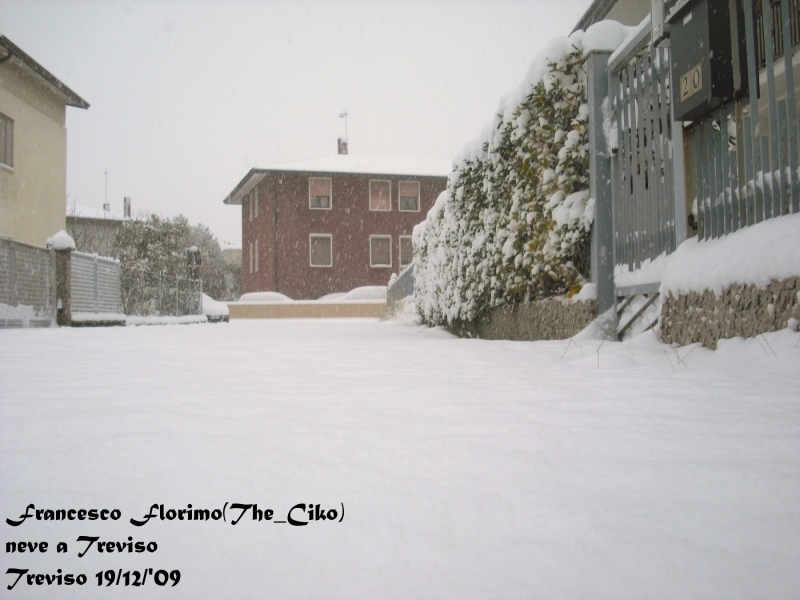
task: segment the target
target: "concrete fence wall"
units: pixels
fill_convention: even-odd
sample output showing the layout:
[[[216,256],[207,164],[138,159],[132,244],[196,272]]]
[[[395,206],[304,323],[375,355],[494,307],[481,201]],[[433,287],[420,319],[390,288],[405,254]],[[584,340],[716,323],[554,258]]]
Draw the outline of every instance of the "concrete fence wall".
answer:
[[[55,253],[50,250],[14,241],[0,237],[0,327],[48,327],[55,321],[56,310]]]
[[[106,323],[110,322],[109,315],[116,315],[114,322],[123,322],[120,303],[120,264],[112,259],[65,250],[56,251],[26,244],[0,237],[0,327],[47,327],[55,324],[64,325]],[[73,314],[79,317],[73,320]]]

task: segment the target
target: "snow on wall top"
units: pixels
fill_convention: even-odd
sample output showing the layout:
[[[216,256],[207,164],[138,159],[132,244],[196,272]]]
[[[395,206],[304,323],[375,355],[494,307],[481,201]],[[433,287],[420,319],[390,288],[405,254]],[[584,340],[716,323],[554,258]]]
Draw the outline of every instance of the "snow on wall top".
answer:
[[[698,242],[696,237],[685,241],[669,257],[661,284],[661,293],[674,296],[694,291],[701,292],[710,289],[720,296],[724,289],[734,284],[754,284],[765,288],[772,279],[785,279],[800,275],[800,213],[770,219],[720,238]]]
[[[76,249],[75,243],[72,237],[64,230],[61,230],[47,239],[47,245],[55,250]]]
[[[101,209],[79,205],[69,206],[67,217],[78,217],[95,219],[114,220],[125,220],[124,217],[111,211],[105,211]]]
[[[351,155],[334,155],[325,157],[282,163],[269,166],[264,170],[277,171],[318,172],[335,173],[374,174],[420,176],[432,176],[447,177],[452,171],[451,163],[447,161],[407,158],[374,157]]]

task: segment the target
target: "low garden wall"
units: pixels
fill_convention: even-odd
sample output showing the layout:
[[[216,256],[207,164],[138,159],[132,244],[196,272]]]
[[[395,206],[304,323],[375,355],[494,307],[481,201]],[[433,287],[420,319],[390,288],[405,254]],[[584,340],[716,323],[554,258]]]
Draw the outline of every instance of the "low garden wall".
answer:
[[[765,289],[754,284],[734,284],[724,289],[719,296],[712,290],[701,292],[692,291],[665,298],[662,305],[661,328],[663,341],[683,345],[699,342],[712,349],[716,348],[718,340],[737,336],[752,337],[762,333],[775,331],[785,328],[790,318],[800,319],[800,277],[792,277],[781,280],[773,279]]]
[[[461,337],[469,337],[493,340],[506,340],[529,341],[565,339],[574,336],[588,326],[597,316],[597,300],[572,301],[559,298],[551,298],[535,302],[518,304],[509,304],[489,309],[471,322],[455,321],[446,327],[452,333]]]
[[[386,311],[386,301],[371,301],[332,303],[313,301],[293,301],[291,302],[252,303],[227,303],[230,319],[270,319],[293,318],[379,318],[383,317]]]

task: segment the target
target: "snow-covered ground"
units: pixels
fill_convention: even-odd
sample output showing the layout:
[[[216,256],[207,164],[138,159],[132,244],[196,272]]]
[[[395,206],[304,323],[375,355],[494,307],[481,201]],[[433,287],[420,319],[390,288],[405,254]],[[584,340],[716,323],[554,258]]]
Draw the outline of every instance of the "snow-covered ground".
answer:
[[[85,586],[39,587],[20,581],[7,596],[70,598],[616,598],[791,598],[800,588],[800,334],[786,330],[754,339],[722,341],[716,353],[696,346],[674,349],[658,344],[652,331],[623,344],[590,340],[524,343],[456,339],[440,329],[371,320],[250,320],[221,325],[0,331],[0,470],[3,541],[49,541],[47,553],[2,554],[2,570],[30,568],[30,573],[85,573]],[[151,574],[142,589],[97,587],[97,571],[181,570],[180,584],[172,591],[156,589]],[[29,504],[52,509],[120,509],[120,521],[26,521],[16,528],[9,525]],[[172,508],[226,509],[226,521],[157,521],[134,527],[154,502]],[[78,535],[116,541],[158,542],[156,553],[99,554],[94,547],[81,559]],[[303,503],[345,512],[343,522],[315,521],[304,527],[281,523],[294,505]],[[233,526],[231,502],[274,510],[273,521],[253,522],[249,515]],[[67,541],[68,553],[56,554],[56,542]]]

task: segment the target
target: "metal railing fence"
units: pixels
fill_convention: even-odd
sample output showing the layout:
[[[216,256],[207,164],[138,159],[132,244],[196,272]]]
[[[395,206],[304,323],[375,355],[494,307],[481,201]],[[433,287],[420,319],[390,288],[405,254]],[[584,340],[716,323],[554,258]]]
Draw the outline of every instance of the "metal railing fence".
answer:
[[[755,3],[755,27],[757,63],[761,69],[766,67],[766,55],[764,43],[763,0]],[[791,47],[797,46],[800,42],[800,0],[790,0],[789,14]],[[773,30],[782,29],[784,12],[780,0],[767,0],[771,6],[770,13]],[[784,55],[784,35],[782,34],[772,37],[772,51],[775,59]]]
[[[795,99],[793,52],[784,52],[782,60],[777,61],[776,50],[782,51],[782,39],[795,39],[797,26],[797,1],[781,0],[773,4],[772,19],[756,19],[752,0],[742,0],[743,6],[749,98],[733,102],[688,128],[686,138],[690,155],[692,191],[696,198],[693,210],[700,239],[715,238],[773,217],[798,212],[800,208],[800,182],[798,170],[798,142],[800,138]],[[764,54],[763,69],[758,67],[760,51]]]

